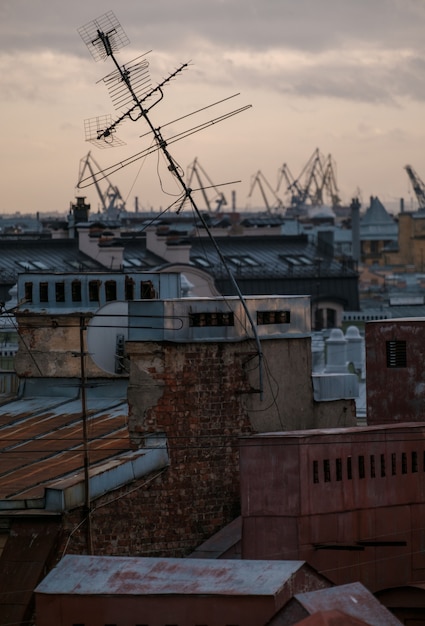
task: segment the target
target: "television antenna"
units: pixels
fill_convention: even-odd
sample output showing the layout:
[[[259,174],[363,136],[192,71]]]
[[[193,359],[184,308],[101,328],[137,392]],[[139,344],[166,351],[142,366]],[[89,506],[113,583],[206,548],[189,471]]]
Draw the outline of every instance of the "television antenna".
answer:
[[[111,147],[119,143],[116,133],[118,126],[125,120],[137,121],[143,118],[149,129],[147,134],[154,138],[150,147],[95,174],[79,181],[80,188],[93,184],[114,172],[155,151],[161,151],[168,165],[168,169],[175,177],[182,191],[177,211],[181,210],[187,201],[191,205],[209,236],[221,261],[226,268],[231,282],[240,300],[251,326],[256,343],[259,362],[259,391],[261,398],[263,393],[262,370],[262,350],[255,324],[237,283],[225,259],[193,197],[193,190],[185,182],[182,171],[169,152],[169,145],[250,108],[252,105],[246,105],[189,128],[167,139],[162,134],[162,127],[156,127],[151,120],[150,112],[163,98],[163,89],[188,67],[188,63],[182,64],[173,72],[154,88],[150,88],[150,82],[146,60],[143,56],[128,64],[120,66],[116,58],[115,53],[130,42],[112,11],[104,15],[80,28],[79,33],[95,61],[104,60],[110,58],[116,68],[104,80],[112,96],[115,107],[120,110],[120,116],[114,121],[97,118],[91,123],[86,123],[86,139],[97,144],[106,144]],[[217,102],[173,121],[180,121],[218,104]],[[228,98],[219,102],[226,102]]]

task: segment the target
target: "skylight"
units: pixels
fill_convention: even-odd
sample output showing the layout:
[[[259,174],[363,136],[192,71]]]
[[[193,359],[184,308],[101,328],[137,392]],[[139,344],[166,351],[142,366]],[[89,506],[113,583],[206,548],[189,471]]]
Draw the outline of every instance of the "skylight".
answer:
[[[209,261],[202,257],[192,257],[192,262],[202,267],[209,268],[211,267],[211,265]]]
[[[234,255],[226,257],[228,261],[239,267],[246,266],[254,267],[258,266],[258,264],[253,258],[248,255]]]

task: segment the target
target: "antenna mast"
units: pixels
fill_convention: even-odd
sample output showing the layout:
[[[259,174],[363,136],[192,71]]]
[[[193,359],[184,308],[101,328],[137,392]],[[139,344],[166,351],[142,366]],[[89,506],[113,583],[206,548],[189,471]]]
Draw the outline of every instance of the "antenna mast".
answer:
[[[200,220],[217,252],[220,259],[227,271],[233,286],[240,300],[250,324],[255,338],[259,362],[259,391],[261,399],[263,394],[262,365],[263,358],[261,345],[255,324],[238,285],[220,249],[210,231],[207,224],[192,195],[192,190],[185,182],[181,171],[169,152],[167,142],[163,136],[160,127],[155,127],[149,116],[150,111],[163,97],[163,88],[174,77],[187,67],[187,63],[181,66],[160,84],[149,91],[146,87],[148,82],[147,75],[147,65],[139,62],[128,66],[120,66],[115,57],[115,52],[130,42],[112,11],[81,28],[78,32],[96,61],[111,58],[117,70],[104,81],[114,88],[114,95],[121,108],[125,102],[131,107],[114,122],[97,130],[96,140],[113,144],[116,126],[127,117],[133,121],[143,118],[149,127],[150,132],[154,137],[156,148],[162,152],[168,164],[168,169],[175,177],[182,190],[182,196],[177,212],[181,210],[187,200]],[[213,123],[220,121],[251,107],[246,106],[193,128],[178,136],[176,140],[202,129]],[[126,164],[150,152],[149,150],[127,160]],[[130,102],[124,97],[123,90],[129,94]],[[157,98],[149,107],[146,103],[154,98]],[[95,183],[96,179],[92,178],[90,184]],[[116,164],[117,168],[124,165]],[[132,75],[136,77],[135,82]]]

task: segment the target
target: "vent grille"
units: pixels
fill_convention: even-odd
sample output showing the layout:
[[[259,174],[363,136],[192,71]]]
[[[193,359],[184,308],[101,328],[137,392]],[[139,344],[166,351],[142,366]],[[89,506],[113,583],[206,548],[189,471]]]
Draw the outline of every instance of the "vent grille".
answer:
[[[407,367],[407,346],[406,341],[402,340],[391,340],[386,342],[386,348],[387,368],[402,368]]]

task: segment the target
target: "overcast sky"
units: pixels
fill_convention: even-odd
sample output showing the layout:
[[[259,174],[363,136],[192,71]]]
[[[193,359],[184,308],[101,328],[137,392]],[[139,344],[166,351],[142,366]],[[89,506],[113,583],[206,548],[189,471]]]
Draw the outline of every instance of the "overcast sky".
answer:
[[[168,138],[247,104],[253,107],[168,146],[187,181],[195,158],[214,186],[227,183],[222,189],[227,199],[235,190],[237,209],[265,207],[257,186],[251,185],[258,170],[274,191],[278,188],[280,170],[285,163],[296,179],[316,149],[333,160],[340,196],[346,204],[359,193],[365,208],[371,195],[378,196],[387,208],[395,210],[402,196],[407,208],[415,207],[413,191],[404,167],[409,163],[425,181],[425,0],[143,0],[122,0],[115,6],[96,0],[0,0],[1,195],[0,213],[66,211],[76,195],[84,195],[96,211],[109,183],[117,187],[132,211],[137,196],[140,209],[165,208],[181,192],[160,156],[154,153],[110,175],[98,191],[94,186],[76,190],[81,164],[89,152],[101,169],[108,167],[146,149],[152,140],[145,120],[124,122],[116,132],[126,145],[101,150],[85,141],[84,120],[110,114],[119,117],[102,78],[115,69],[110,59],[94,62],[77,30],[112,10],[130,41],[116,56],[121,65],[147,52],[152,87],[185,62],[190,66],[165,87],[163,100],[149,111],[150,121]],[[187,115],[235,94],[240,94],[192,116]],[[285,184],[282,180],[277,194],[285,200]]]

